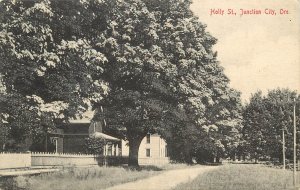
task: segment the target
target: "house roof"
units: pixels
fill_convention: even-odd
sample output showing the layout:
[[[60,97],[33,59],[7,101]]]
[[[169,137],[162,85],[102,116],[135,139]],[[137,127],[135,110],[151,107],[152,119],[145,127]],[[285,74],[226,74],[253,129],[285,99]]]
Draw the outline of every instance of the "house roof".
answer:
[[[120,141],[120,139],[116,138],[106,134],[99,132],[95,132],[91,134],[90,133],[90,137],[102,139],[107,140],[116,141]]]
[[[95,113],[95,111],[93,110],[89,110],[85,112],[80,115],[81,116],[77,115],[78,116],[74,119],[70,119],[69,122],[72,123],[90,123]]]

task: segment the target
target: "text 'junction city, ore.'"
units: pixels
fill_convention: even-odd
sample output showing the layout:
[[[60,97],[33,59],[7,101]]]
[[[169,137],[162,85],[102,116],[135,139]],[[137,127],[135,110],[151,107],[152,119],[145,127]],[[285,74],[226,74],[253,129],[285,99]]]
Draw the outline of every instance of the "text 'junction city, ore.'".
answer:
[[[241,15],[239,16],[248,15],[276,15],[279,13],[280,15],[285,14],[289,14],[289,11],[286,9],[281,9],[277,10],[268,8],[262,9],[244,9],[242,8],[238,9],[234,9],[228,8],[230,9],[212,8],[214,9],[210,9],[210,13],[211,17],[213,15]]]

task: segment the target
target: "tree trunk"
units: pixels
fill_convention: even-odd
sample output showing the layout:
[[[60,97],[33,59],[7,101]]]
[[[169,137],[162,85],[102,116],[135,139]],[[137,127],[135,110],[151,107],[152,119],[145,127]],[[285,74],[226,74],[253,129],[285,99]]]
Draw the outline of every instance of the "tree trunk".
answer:
[[[144,136],[136,138],[128,138],[129,144],[129,151],[128,166],[131,167],[139,167],[138,161],[138,157],[139,147]]]
[[[193,164],[191,153],[191,145],[188,143],[189,144],[185,144],[185,151],[184,149],[185,156],[184,154],[185,162],[188,164]]]
[[[233,153],[231,157],[232,161],[236,161],[236,157],[235,153],[234,154]]]
[[[190,165],[193,164],[193,160],[190,154],[186,154],[188,155],[185,155],[185,162]]]

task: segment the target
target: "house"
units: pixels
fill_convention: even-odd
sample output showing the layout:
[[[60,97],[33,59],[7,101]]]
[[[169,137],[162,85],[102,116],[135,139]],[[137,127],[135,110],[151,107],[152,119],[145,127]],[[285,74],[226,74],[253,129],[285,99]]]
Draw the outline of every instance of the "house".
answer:
[[[140,165],[161,165],[169,163],[170,161],[168,154],[167,144],[166,142],[160,135],[156,134],[152,134],[148,133],[142,140],[139,148],[139,152],[138,154],[139,160],[138,160]],[[122,141],[121,149],[122,155],[123,156],[127,156],[129,155],[129,151],[128,142],[123,140]]]
[[[52,131],[47,135],[51,142],[55,144],[55,152],[60,153],[80,153],[82,154],[86,152],[86,146],[85,148],[86,140],[88,137],[97,138],[104,140],[103,155],[114,156],[120,155],[120,151],[121,143],[120,139],[111,136],[103,133],[103,126],[102,122],[98,122],[87,120],[70,120],[70,123],[62,125],[59,128]]]
[[[84,118],[82,119],[72,120],[67,124],[65,124],[59,128],[51,132],[48,136],[55,144],[56,148],[56,152],[61,153],[85,153],[85,146],[86,138],[91,137],[105,139],[105,146],[103,149],[103,155],[114,156],[129,156],[129,151],[128,142],[114,137],[109,135],[109,133],[106,134],[102,132],[105,131],[104,122],[92,121],[88,118]],[[164,164],[169,163],[168,151],[166,142],[160,135],[156,134],[152,134],[148,133],[143,139],[140,145],[139,152],[139,165],[160,165]]]

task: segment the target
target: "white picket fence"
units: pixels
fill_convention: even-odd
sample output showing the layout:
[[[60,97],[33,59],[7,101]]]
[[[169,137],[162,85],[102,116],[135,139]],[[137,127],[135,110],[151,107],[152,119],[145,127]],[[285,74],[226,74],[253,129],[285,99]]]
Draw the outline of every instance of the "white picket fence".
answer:
[[[99,160],[97,161],[100,157],[96,155],[80,154],[65,154],[49,153],[35,152],[29,153],[31,152],[27,153],[0,153],[0,169],[4,169],[21,168],[35,166],[80,166],[97,165]]]
[[[29,167],[31,167],[31,154],[30,152],[28,153],[0,153],[0,169],[18,168]]]
[[[113,156],[103,157],[103,155],[78,154],[55,153],[33,152],[29,153],[0,153],[0,169],[6,169],[21,168],[35,166],[80,166],[99,165],[103,165],[105,161],[110,165],[116,165],[123,164],[128,161],[126,157],[117,156]],[[165,157],[163,158],[139,158],[139,165],[163,165],[169,163],[169,158]]]
[[[76,154],[54,153],[32,152],[31,155],[31,165],[34,166],[70,166],[74,165],[79,166],[96,165],[98,164],[97,159],[98,156],[94,155],[84,154]]]

